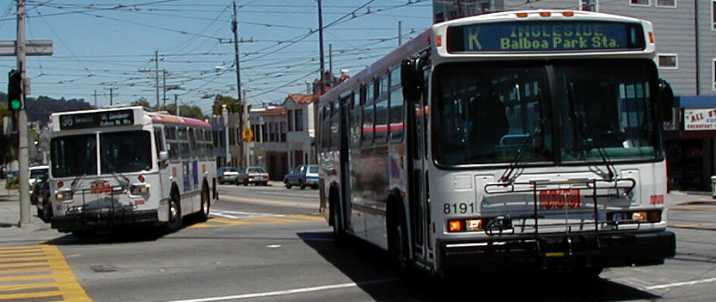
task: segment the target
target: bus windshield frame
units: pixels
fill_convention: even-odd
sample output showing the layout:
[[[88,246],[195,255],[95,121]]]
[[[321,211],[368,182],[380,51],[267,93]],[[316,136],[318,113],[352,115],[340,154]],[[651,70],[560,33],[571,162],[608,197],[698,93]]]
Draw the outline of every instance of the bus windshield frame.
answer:
[[[55,178],[110,175],[114,174],[137,173],[150,171],[154,168],[152,148],[153,141],[149,130],[125,130],[119,131],[98,132],[76,135],[58,136],[51,139],[51,158],[52,162],[51,175]],[[115,161],[109,161],[108,155],[115,154]],[[100,158],[96,158],[99,153]]]
[[[434,164],[441,168],[486,168],[503,167],[517,161],[526,166],[583,165],[603,163],[605,159],[600,155],[605,153],[607,159],[616,163],[639,162],[654,162],[662,160],[661,135],[655,112],[658,74],[654,61],[647,59],[573,59],[508,62],[443,63],[435,67],[432,83],[432,151]],[[479,127],[481,121],[488,127]]]

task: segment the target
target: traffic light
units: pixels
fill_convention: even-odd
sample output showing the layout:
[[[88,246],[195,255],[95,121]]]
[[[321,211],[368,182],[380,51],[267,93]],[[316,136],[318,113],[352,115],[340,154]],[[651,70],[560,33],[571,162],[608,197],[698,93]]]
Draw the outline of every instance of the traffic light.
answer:
[[[23,106],[21,98],[22,93],[22,82],[21,73],[14,69],[9,72],[8,83],[8,106],[10,111],[17,111],[22,110]]]

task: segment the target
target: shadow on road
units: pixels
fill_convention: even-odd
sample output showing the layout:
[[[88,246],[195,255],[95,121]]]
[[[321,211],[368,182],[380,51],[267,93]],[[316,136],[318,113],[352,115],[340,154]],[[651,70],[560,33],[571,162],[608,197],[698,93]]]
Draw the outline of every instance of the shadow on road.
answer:
[[[125,226],[120,228],[108,230],[88,231],[78,232],[64,235],[60,237],[47,241],[46,244],[55,245],[83,245],[100,244],[123,243],[127,243],[150,242],[158,240],[173,233],[166,230],[166,228],[160,225],[155,226]],[[184,229],[191,227],[193,225],[202,222],[196,217],[184,217]]]
[[[482,300],[497,299],[505,301],[521,300],[544,301],[603,301],[654,300],[660,297],[633,287],[603,279],[599,279],[575,281],[566,276],[557,274],[493,273],[484,273],[462,274],[443,279],[429,276],[425,273],[414,271],[400,274],[390,262],[387,253],[369,244],[350,239],[344,246],[338,246],[333,242],[331,233],[326,232],[297,233],[301,239],[335,267],[352,280],[366,293],[376,300],[444,301],[461,299]]]

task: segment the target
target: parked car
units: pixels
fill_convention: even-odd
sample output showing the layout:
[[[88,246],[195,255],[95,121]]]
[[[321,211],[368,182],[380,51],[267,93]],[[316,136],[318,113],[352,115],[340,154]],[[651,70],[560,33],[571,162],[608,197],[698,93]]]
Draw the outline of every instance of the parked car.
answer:
[[[52,218],[53,214],[50,198],[50,190],[49,186],[48,175],[39,175],[31,188],[31,193],[30,198],[32,206],[33,204],[37,209],[37,216],[45,222],[50,222]]]
[[[249,167],[242,170],[239,174],[237,180],[237,185],[240,184],[247,186],[250,184],[259,185],[265,186],[268,185],[269,175],[262,167]]]
[[[219,169],[218,169],[217,173],[218,177],[218,182],[222,185],[226,183],[234,184],[238,184],[237,180],[240,173],[239,174],[239,169],[235,167],[223,167]]]
[[[37,182],[43,177],[47,177],[49,174],[49,166],[33,166],[35,167],[30,167],[29,182],[29,186],[31,190],[36,182]]]
[[[304,190],[306,186],[310,186],[315,189],[317,189],[319,185],[318,165],[302,165],[288,173],[284,178],[284,182],[285,186],[289,189],[293,186],[297,186]]]

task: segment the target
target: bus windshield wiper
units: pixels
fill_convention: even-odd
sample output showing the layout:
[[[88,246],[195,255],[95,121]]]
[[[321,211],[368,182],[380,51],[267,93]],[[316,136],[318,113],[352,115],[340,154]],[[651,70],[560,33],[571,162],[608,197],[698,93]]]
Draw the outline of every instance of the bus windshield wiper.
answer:
[[[533,135],[529,135],[525,140],[525,141],[521,143],[517,150],[517,152],[514,156],[510,161],[507,169],[505,170],[500,178],[500,181],[506,183],[512,183],[517,176],[516,172],[513,176],[513,174],[518,167],[522,159],[522,154],[525,148],[525,146],[529,145]]]
[[[609,180],[613,180],[617,171],[609,157],[608,157],[604,148],[599,145],[594,143],[593,135],[587,136],[585,132],[589,128],[586,122],[586,118],[577,112],[574,100],[574,87],[570,84],[567,92],[567,96],[570,109],[570,116],[573,121],[573,126],[579,133],[579,139],[575,139],[575,142],[580,142],[580,151],[586,154],[590,149],[595,148],[601,159],[603,164],[605,165],[608,171]]]

